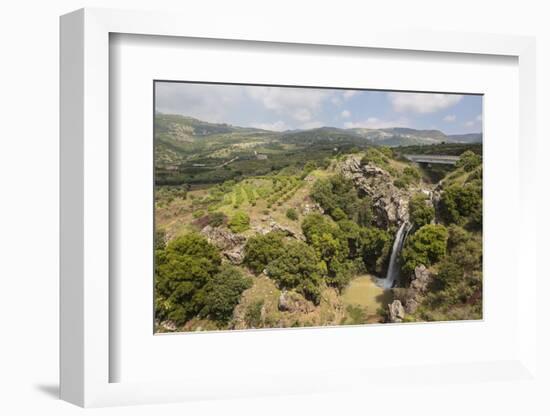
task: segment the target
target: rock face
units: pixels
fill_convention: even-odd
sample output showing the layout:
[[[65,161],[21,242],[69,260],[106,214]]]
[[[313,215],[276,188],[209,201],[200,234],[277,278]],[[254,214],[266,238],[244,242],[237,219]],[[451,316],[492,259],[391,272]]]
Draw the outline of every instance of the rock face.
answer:
[[[397,323],[402,322],[405,316],[405,310],[400,300],[395,300],[390,304],[388,305],[389,317],[389,322],[393,323]]]
[[[267,224],[253,227],[253,230],[257,233],[264,235],[270,232],[280,232],[286,236],[298,239],[304,240],[304,236],[295,232],[291,229],[279,224],[270,217],[261,220],[264,222],[267,222]]]
[[[246,243],[246,239],[244,236],[237,234],[225,229],[212,227],[208,225],[201,230],[201,232],[206,238],[208,242],[216,246],[229,261],[234,264],[241,264],[244,258],[244,247]]]
[[[415,268],[411,283],[410,285],[411,289],[415,290],[419,295],[423,295],[427,290],[428,286],[432,280],[432,276],[427,268],[423,265],[420,265]]]
[[[340,165],[340,170],[345,177],[351,179],[357,188],[372,199],[376,222],[379,227],[386,228],[390,225],[397,225],[409,220],[408,204],[411,195],[405,190],[400,189],[394,186],[392,177],[388,172],[378,167],[370,165],[361,165],[359,157],[353,155],[347,157]]]
[[[411,281],[405,301],[404,309],[407,314],[411,314],[415,312],[420,305],[423,297],[428,291],[428,286],[433,281],[433,277],[429,270],[424,265],[420,265],[415,268],[413,275],[411,277]]]

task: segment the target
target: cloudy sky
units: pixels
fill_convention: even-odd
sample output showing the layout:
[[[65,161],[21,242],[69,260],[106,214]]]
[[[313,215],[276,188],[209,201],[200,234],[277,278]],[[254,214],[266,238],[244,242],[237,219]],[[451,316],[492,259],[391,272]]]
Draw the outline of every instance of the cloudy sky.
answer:
[[[306,129],[324,126],[347,128],[358,127],[376,128],[395,127],[408,127],[420,129],[438,129],[448,134],[474,133],[481,132],[482,112],[482,97],[478,95],[391,92],[377,91],[276,87],[156,82],[156,112],[185,115],[211,122],[226,123],[238,126],[248,126],[280,131],[291,129]]]

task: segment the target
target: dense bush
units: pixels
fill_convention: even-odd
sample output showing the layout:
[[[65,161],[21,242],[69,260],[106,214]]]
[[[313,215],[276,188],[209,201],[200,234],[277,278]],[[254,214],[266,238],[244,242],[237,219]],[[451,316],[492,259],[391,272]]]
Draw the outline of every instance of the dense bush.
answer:
[[[244,263],[255,273],[258,274],[262,272],[269,263],[282,255],[285,252],[282,233],[271,232],[264,235],[257,235],[248,239],[245,249]]]
[[[232,232],[238,233],[243,232],[249,229],[250,223],[250,218],[245,212],[241,211],[237,211],[229,221],[228,226]]]
[[[315,251],[320,261],[327,283],[341,290],[347,285],[357,269],[364,269],[374,272],[380,272],[384,260],[389,249],[390,240],[389,235],[386,231],[373,227],[362,227],[353,221],[345,219],[335,223],[326,216],[314,213],[307,216],[302,223],[302,230],[308,243]]]
[[[446,188],[441,195],[440,206],[442,218],[448,223],[452,223],[460,225],[469,225],[474,228],[481,229],[482,211],[482,191],[480,181],[473,181],[462,186],[456,185],[452,185]]]
[[[480,155],[476,154],[470,150],[468,150],[460,155],[460,157],[455,166],[458,168],[463,168],[465,172],[470,172],[482,164],[482,158]]]
[[[319,266],[318,259],[314,250],[305,243],[298,241],[292,241],[287,244],[283,254],[268,264],[267,271],[268,276],[276,281],[281,288],[288,289],[295,289],[305,297],[316,304],[319,304],[321,291],[320,286],[322,279],[322,270]]]
[[[392,156],[388,156],[390,150],[392,149],[386,148],[380,148],[376,149],[371,147],[372,148],[368,148],[360,162],[362,166],[363,165],[374,165],[384,169],[387,169],[389,165],[389,158]]]
[[[435,225],[429,224],[423,226],[412,235],[407,240],[401,254],[403,262],[402,270],[406,273],[411,273],[418,265],[422,264],[426,266],[430,266],[440,260],[445,254],[448,235],[447,229],[442,224]]]
[[[361,257],[366,269],[372,273],[381,275],[385,261],[389,253],[392,243],[390,235],[387,231],[374,227],[365,227],[361,229],[360,238],[360,245]]]
[[[165,250],[156,250],[156,277],[155,281],[156,295],[156,310],[158,319],[169,319],[179,323],[183,323],[199,313],[204,306],[204,287],[207,283],[219,270],[221,263],[221,258],[217,249],[206,241],[204,237],[194,233],[190,233],[172,240],[167,244]]]
[[[361,216],[361,221],[369,221],[372,217],[370,203],[370,199],[363,199],[359,198],[356,190],[351,180],[345,178],[341,175],[334,175],[327,179],[320,179],[316,181],[311,192],[312,198],[332,217],[337,221],[343,219],[342,213],[348,218],[358,221]]]
[[[202,301],[204,305],[200,313],[200,315],[222,323],[227,323],[232,317],[234,308],[238,303],[243,292],[252,286],[252,279],[244,276],[240,270],[233,266],[226,265],[221,267],[220,271],[211,277],[205,285],[203,290],[204,294]]]
[[[427,224],[431,223],[435,216],[435,211],[433,206],[428,199],[426,195],[420,193],[413,195],[409,202],[409,214],[410,220],[413,225],[415,229],[417,229]]]

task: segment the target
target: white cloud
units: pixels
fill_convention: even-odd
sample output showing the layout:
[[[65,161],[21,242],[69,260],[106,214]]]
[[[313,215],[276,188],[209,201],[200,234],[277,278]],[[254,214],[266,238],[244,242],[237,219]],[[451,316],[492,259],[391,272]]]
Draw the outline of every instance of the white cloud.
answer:
[[[443,121],[448,122],[455,122],[456,120],[456,115],[452,114],[448,114],[450,115],[446,115],[443,119]]]
[[[312,116],[310,111],[309,110],[304,108],[300,108],[293,114],[293,118],[301,122],[305,122],[310,120]]]
[[[343,96],[343,98],[347,100],[347,99],[351,98],[359,93],[359,91],[355,90],[347,90],[342,94]]]
[[[343,110],[340,115],[341,115],[342,118],[349,118],[351,116],[351,112],[347,110]]]
[[[307,110],[310,112],[308,120],[314,111],[320,108],[322,102],[332,93],[328,90],[297,88],[265,87],[246,87],[246,92],[249,97],[260,103],[268,110],[273,110],[279,114],[284,114],[300,120],[304,118]]]
[[[370,117],[365,120],[356,122],[348,122],[344,123],[344,127],[349,128],[365,128],[378,129],[394,127],[408,127],[409,123],[406,118],[402,118],[395,120],[382,120],[378,118],[374,117]]]
[[[280,120],[272,123],[257,123],[250,126],[253,127],[266,130],[275,131],[284,131],[289,129],[289,126],[284,122]]]
[[[226,122],[232,108],[235,108],[242,104],[245,97],[243,93],[243,87],[231,85],[216,85],[160,82],[156,84],[156,111],[172,114],[181,114],[197,118],[205,121],[214,122]]]
[[[400,112],[429,113],[436,112],[450,107],[458,103],[462,99],[461,95],[427,93],[426,93],[388,93],[388,97],[395,111]]]
[[[467,127],[472,127],[476,125],[481,123],[482,119],[482,115],[480,114],[473,119],[465,122],[464,125]]]

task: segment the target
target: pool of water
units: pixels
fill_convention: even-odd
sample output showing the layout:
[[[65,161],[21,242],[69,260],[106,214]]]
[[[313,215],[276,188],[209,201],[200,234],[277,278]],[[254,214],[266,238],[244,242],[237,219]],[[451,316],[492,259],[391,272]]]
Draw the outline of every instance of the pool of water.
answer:
[[[392,297],[391,290],[386,290],[376,284],[376,278],[369,275],[364,275],[355,278],[351,281],[347,288],[343,290],[342,298],[345,305],[359,305],[367,308],[367,312],[369,316],[377,315],[378,308],[382,307],[384,308],[393,301]]]

